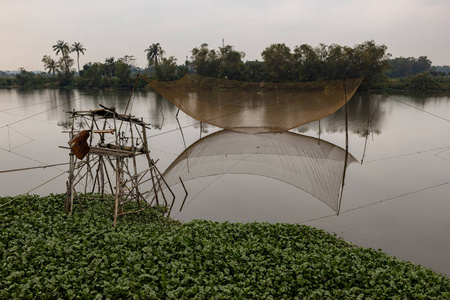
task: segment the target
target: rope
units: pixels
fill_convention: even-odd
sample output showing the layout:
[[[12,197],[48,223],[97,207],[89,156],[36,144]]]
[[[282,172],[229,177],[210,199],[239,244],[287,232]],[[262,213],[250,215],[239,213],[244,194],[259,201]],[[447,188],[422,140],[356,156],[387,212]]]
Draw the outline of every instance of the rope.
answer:
[[[428,114],[438,118],[447,122],[450,122],[450,119],[447,119],[436,114],[429,112],[425,110],[399,100],[389,96],[387,98],[391,99],[405,105],[413,108]]]
[[[368,161],[365,162],[365,164],[382,161],[390,159],[393,159],[408,156],[420,154],[439,150],[444,150],[436,154],[439,157],[440,157],[438,154],[445,151],[445,150],[450,148],[450,146],[444,146],[446,147],[442,147],[431,149],[420,151],[410,153],[402,154],[394,156],[377,159]]]
[[[385,160],[414,155],[429,152],[439,150],[443,150],[442,152],[449,148],[450,146],[446,146],[444,147],[436,148],[432,149],[415,152],[402,154],[394,156],[382,158],[364,162],[365,163],[371,163]],[[405,105],[425,113],[445,121],[450,122],[450,119],[445,119],[445,118],[438,115],[417,107],[402,101],[390,96],[387,96],[387,98]],[[435,155],[443,159],[448,161],[448,160],[438,155],[440,152],[436,154]],[[374,104],[373,109],[374,110],[375,105]],[[371,115],[373,115],[373,111],[372,111]]]
[[[207,185],[202,189],[187,203],[185,207],[187,206],[194,200],[205,190],[208,188],[218,180],[224,176],[224,175],[228,175],[229,170],[230,170],[238,164],[245,160],[251,156],[254,154],[252,154],[244,157],[228,168],[228,170],[222,174],[221,174]],[[174,216],[174,217],[178,216],[181,212],[181,210]]]
[[[43,104],[51,102],[53,102],[53,100],[50,100],[48,101],[37,103],[32,104],[28,105],[21,106],[17,107],[9,108],[1,110],[0,111],[1,112],[10,111],[8,110],[13,110],[21,108],[24,108],[37,105]]]
[[[167,131],[157,134],[147,137],[149,138],[154,137],[169,133],[176,131],[178,131],[180,129],[178,126],[177,128]],[[200,124],[200,122],[199,122],[192,124],[181,127],[181,130],[182,129],[194,126]]]
[[[440,157],[439,158],[444,160],[450,162],[450,160],[449,160],[446,158],[440,155],[442,153],[447,151],[447,149],[445,149],[439,152],[434,154],[436,157]]]
[[[66,173],[68,172],[66,171],[65,171],[60,174],[41,184],[25,193],[19,195],[15,197],[9,201],[5,203],[0,205],[0,209],[1,208],[7,205],[20,198],[21,196],[26,195],[40,187],[41,187],[46,184],[52,181]]]
[[[448,181],[443,183],[432,186],[427,187],[410,192],[405,193],[395,196],[364,205],[346,210],[339,213],[342,214],[347,213],[353,211],[365,208],[378,204],[396,199],[413,194],[418,193],[423,191],[440,187],[445,185],[450,184],[450,181]],[[332,215],[328,215],[321,217],[315,218],[300,222],[294,223],[297,224],[303,224],[335,216],[337,215],[333,214]]]
[[[80,99],[85,96],[80,96],[70,100],[46,110],[24,118],[5,125],[0,127],[0,129],[7,127],[8,129],[8,139],[10,139],[9,134],[9,130],[10,128],[22,135],[32,140],[28,142],[11,149],[9,144],[9,150],[0,147],[0,149],[16,155],[27,159],[44,165],[45,166],[35,167],[33,168],[38,168],[55,167],[59,165],[64,165],[62,164],[57,164],[49,165],[43,162],[37,160],[18,153],[11,151],[23,145],[35,140],[26,135],[14,129],[9,126],[21,122],[52,110],[62,106]],[[0,171],[0,173],[4,173],[9,172],[26,170],[33,169],[31,168],[24,168],[22,169],[17,169]],[[67,171],[57,168],[56,169],[66,172]],[[2,111],[10,110],[10,109],[6,109]],[[37,103],[40,104],[47,102]],[[36,103],[32,105],[37,105]],[[27,106],[32,106],[31,104]],[[27,107],[26,105],[22,107]],[[16,108],[11,108],[12,110]],[[46,101],[49,102],[51,101]],[[21,107],[16,107],[19,108]]]
[[[149,150],[163,153],[171,155],[177,157],[179,156],[179,154],[171,152],[166,151],[153,147],[149,147]]]
[[[8,150],[1,147],[0,146],[0,150],[2,150],[16,155],[27,159],[41,164],[45,166],[48,164],[41,161],[34,159],[18,153],[11,151]],[[63,171],[62,169],[56,168],[57,169],[61,171]]]
[[[15,129],[10,126],[7,125],[8,133],[8,139],[9,151],[11,151],[20,147],[27,144],[32,142],[36,140],[22,133]],[[27,138],[28,140],[28,141],[21,144],[13,148],[11,148],[11,139],[10,130],[12,130],[21,135]]]
[[[0,175],[2,173],[7,173],[11,172],[22,171],[36,169],[51,167],[65,165],[70,164],[68,163],[59,163],[57,164],[45,165],[43,166],[31,167],[15,169],[3,170],[0,171]]]
[[[82,96],[79,97],[74,99],[63,103],[59,105],[58,105],[46,110],[35,114],[24,118],[22,119],[17,120],[11,123],[1,126],[0,129],[4,128],[11,125],[21,122],[34,117],[38,115],[42,114],[57,108],[59,107],[67,104],[80,99],[84,97]]]
[[[23,194],[21,195],[25,195],[28,194],[33,191],[40,187],[41,187],[46,184],[63,175],[69,171],[65,171],[47,181],[41,184],[34,188]]]

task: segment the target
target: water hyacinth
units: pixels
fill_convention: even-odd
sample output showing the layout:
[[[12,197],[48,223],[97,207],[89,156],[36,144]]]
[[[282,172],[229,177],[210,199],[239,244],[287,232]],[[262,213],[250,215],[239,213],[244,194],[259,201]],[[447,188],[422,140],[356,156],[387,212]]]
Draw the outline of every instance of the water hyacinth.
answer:
[[[165,207],[149,208],[140,215],[131,215],[120,218],[117,227],[112,227],[111,201],[92,195],[83,213],[79,208],[73,216],[63,213],[64,195],[50,195],[46,197],[32,196],[21,196],[17,198],[0,198],[0,205],[14,201],[0,208],[0,252],[0,299],[27,298],[53,299],[58,298],[79,299],[260,299],[450,299],[450,281],[447,277],[415,264],[399,260],[380,251],[355,246],[324,231],[302,225],[258,223],[221,223],[198,220],[186,223],[181,223],[165,218]]]

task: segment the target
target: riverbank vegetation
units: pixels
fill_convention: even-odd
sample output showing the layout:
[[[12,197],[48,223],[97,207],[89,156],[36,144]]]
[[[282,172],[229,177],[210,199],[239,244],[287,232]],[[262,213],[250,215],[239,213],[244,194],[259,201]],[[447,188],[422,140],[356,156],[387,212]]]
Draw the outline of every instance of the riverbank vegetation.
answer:
[[[70,46],[65,42],[60,40],[52,47],[58,59],[54,59],[49,55],[45,55],[42,60],[46,72],[36,73],[20,69],[18,73],[11,77],[0,77],[0,87],[39,87],[102,88],[133,88],[138,73],[165,81],[178,79],[189,73],[193,73],[213,77],[245,81],[268,82],[307,81],[328,80],[361,77],[366,78],[360,89],[373,89],[379,91],[391,90],[408,91],[450,91],[450,66],[433,67],[431,62],[426,56],[393,58],[387,51],[387,46],[377,44],[372,40],[351,47],[334,44],[330,45],[321,44],[315,47],[305,44],[291,48],[282,43],[269,45],[261,53],[262,61],[244,61],[246,53],[236,50],[232,45],[225,45],[216,49],[210,49],[207,43],[191,50],[192,57],[179,65],[173,56],[168,56],[159,43],[152,44],[146,50],[148,65],[143,69],[136,66],[134,57],[129,55],[116,59],[112,57],[106,58],[104,62],[88,62],[80,69],[80,53],[84,55],[86,49],[77,41]],[[75,60],[70,57],[70,53],[76,53],[78,73],[74,67]],[[140,89],[147,84],[143,80],[136,82]]]
[[[63,212],[64,195],[52,195],[45,197],[27,195],[23,196],[0,198],[0,279],[0,299],[57,299],[197,299],[364,299],[448,299],[450,295],[450,281],[447,277],[415,264],[402,261],[378,251],[353,245],[321,230],[302,225],[257,223],[246,224],[199,221],[180,223],[166,217],[164,207],[147,208],[141,215],[125,215],[114,228],[110,212],[111,201],[91,195],[83,213],[78,206],[73,216]]]

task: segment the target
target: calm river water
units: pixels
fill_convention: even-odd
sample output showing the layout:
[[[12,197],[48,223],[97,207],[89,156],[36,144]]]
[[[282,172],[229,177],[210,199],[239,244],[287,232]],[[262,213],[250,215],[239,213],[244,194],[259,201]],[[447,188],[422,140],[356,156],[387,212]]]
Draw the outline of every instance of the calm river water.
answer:
[[[182,212],[178,209],[185,193],[179,183],[172,188],[178,197],[173,214],[179,220],[206,219],[218,221],[245,222],[262,221],[306,224],[332,232],[358,245],[382,250],[396,257],[429,267],[436,271],[450,275],[450,147],[450,96],[427,96],[369,95],[361,93],[355,95],[348,105],[349,119],[349,152],[356,160],[347,168],[340,212],[338,216],[331,208],[320,201],[304,186],[296,187],[292,179],[281,178],[275,174],[264,174],[252,170],[250,175],[241,170],[232,174],[224,172],[184,182],[189,194]],[[98,109],[100,104],[117,107],[119,112],[124,111],[130,93],[126,91],[42,90],[5,90],[0,90],[0,196],[17,195],[28,192],[42,195],[65,192],[66,174],[56,177],[68,169],[66,165],[25,171],[2,172],[8,170],[68,162],[68,151],[58,147],[67,145],[69,135],[62,133],[68,120],[68,111]],[[186,148],[175,117],[178,109],[156,93],[140,91],[135,94],[132,103],[132,114],[151,124],[152,130],[148,133],[151,153],[161,171],[165,170]],[[345,149],[345,130],[344,113],[342,109],[326,119],[299,127],[291,132],[315,138]],[[180,112],[178,116],[187,147],[221,129],[212,126],[202,125]]]

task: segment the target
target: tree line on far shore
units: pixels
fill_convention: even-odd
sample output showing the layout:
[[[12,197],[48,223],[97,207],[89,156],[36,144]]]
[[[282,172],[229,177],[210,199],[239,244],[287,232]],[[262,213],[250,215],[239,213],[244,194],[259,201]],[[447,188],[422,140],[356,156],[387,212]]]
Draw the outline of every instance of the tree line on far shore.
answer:
[[[59,39],[52,48],[57,56],[56,60],[46,54],[42,60],[46,73],[42,72],[37,74],[23,69],[13,77],[0,77],[0,87],[17,86],[32,87],[117,88],[132,88],[136,82],[135,77],[139,73],[165,81],[176,80],[191,72],[206,76],[242,81],[273,82],[312,81],[364,77],[362,88],[381,90],[391,89],[408,90],[450,90],[450,66],[432,67],[432,63],[426,56],[393,58],[387,51],[387,46],[377,44],[372,40],[351,47],[334,44],[330,45],[321,44],[315,47],[305,44],[296,47],[292,50],[283,43],[273,44],[261,51],[262,61],[244,61],[245,53],[238,51],[231,45],[225,45],[216,49],[210,49],[206,43],[192,49],[190,59],[179,65],[173,56],[167,56],[159,43],[152,44],[144,50],[147,54],[148,66],[144,69],[136,67],[133,56],[127,55],[116,60],[114,57],[106,58],[104,63],[97,62],[84,64],[80,70],[79,58],[86,50],[81,43],[75,42],[71,45]],[[70,57],[70,53],[76,53],[77,69],[74,68],[75,60]],[[143,87],[147,84],[142,80],[138,82],[138,87]]]

